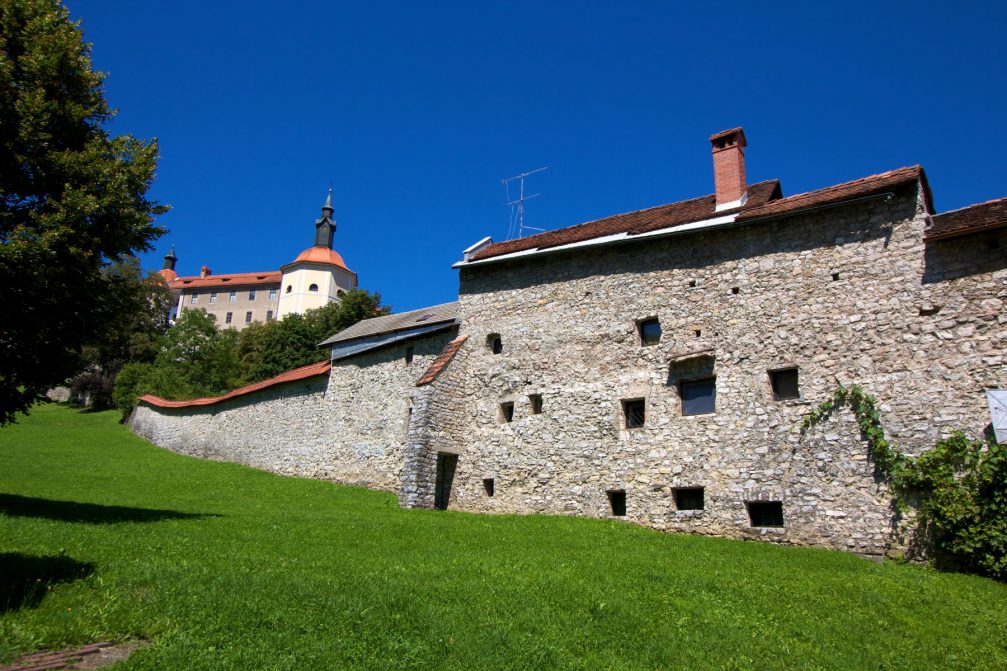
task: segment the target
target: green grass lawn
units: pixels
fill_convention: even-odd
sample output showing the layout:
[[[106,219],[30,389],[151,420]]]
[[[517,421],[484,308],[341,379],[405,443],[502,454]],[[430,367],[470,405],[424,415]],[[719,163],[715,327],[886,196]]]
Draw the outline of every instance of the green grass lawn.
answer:
[[[883,567],[843,553],[659,533],[619,522],[542,516],[516,517],[399,509],[392,495],[315,481],[281,477],[233,465],[182,457],[152,446],[117,424],[117,413],[87,413],[48,404],[0,432],[0,663],[38,649],[80,645],[97,640],[139,637],[151,640],[120,669],[881,669],[1007,669],[1007,585],[887,562]]]

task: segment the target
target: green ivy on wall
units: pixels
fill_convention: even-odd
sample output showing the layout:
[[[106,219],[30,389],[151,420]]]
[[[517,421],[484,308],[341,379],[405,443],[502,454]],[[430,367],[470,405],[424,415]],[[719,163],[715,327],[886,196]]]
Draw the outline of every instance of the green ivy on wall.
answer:
[[[996,443],[992,436],[978,440],[971,439],[961,432],[954,433],[917,457],[908,456],[896,447],[886,435],[875,399],[858,385],[840,387],[805,418],[801,427],[802,435],[830,417],[837,408],[846,406],[853,412],[863,439],[867,442],[876,477],[890,485],[894,505],[901,513],[911,508],[916,511],[916,541],[939,569],[975,573],[1007,581],[1007,446]]]

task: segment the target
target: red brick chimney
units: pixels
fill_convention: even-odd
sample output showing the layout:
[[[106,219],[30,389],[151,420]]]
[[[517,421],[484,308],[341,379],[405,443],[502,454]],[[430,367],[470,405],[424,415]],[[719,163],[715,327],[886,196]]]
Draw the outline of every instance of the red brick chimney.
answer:
[[[744,148],[747,144],[743,129],[740,127],[720,132],[711,136],[717,210],[729,209],[743,204],[747,191],[745,169]]]
[[[202,265],[200,272],[200,278],[205,278],[212,275],[212,271],[207,265]]]

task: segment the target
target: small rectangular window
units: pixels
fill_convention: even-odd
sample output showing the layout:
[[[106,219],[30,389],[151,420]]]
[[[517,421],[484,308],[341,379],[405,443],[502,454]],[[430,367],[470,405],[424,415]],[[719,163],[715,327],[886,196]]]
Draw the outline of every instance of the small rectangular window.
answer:
[[[251,323],[252,319],[252,311],[247,311],[245,317],[245,323]]]
[[[674,491],[674,499],[677,510],[704,510],[704,488],[700,487],[691,487],[689,488],[676,488]]]
[[[682,405],[682,415],[686,416],[715,413],[716,399],[716,378],[705,379],[685,382],[680,382],[680,393]]]
[[[217,292],[211,292],[210,294],[209,303],[213,304],[217,302],[217,296],[218,296]]]
[[[541,414],[543,405],[542,395],[538,394],[532,394],[528,397],[529,399],[531,414],[536,415]]]
[[[413,362],[414,354],[414,347],[407,347],[405,353],[405,365],[409,366]]]
[[[749,501],[747,505],[751,526],[756,527],[783,527],[784,525],[782,502],[778,501]]]
[[[274,288],[269,290],[269,293],[268,300],[272,301],[277,299],[277,289]]]
[[[190,304],[197,304],[198,302],[198,294],[193,293],[195,294],[192,294],[190,300]]]
[[[248,300],[254,300],[256,296],[256,291],[255,289],[251,289],[248,293]]]
[[[491,334],[487,339],[487,345],[493,354],[498,354],[502,353],[503,349],[502,340],[499,334]]]
[[[273,310],[267,310],[266,317],[266,321],[272,321],[273,319],[273,314],[274,314]]]
[[[607,494],[609,500],[612,516],[626,516],[626,492],[623,490],[609,490]]]
[[[514,402],[505,402],[500,404],[500,408],[499,419],[500,423],[509,423],[513,421],[514,407]]]
[[[484,491],[488,497],[493,497],[495,492],[495,483],[494,478],[484,478],[483,483]]]
[[[644,426],[645,420],[645,399],[632,399],[623,401],[624,424],[626,428],[635,428]]]
[[[237,291],[236,290],[232,290],[229,294],[229,302],[233,303],[236,302]]]
[[[229,324],[232,323],[233,312],[227,312],[226,315],[225,319],[225,323]]]
[[[642,346],[657,345],[660,341],[662,332],[659,320],[655,317],[638,322],[640,342]]]
[[[795,368],[781,370],[769,371],[774,398],[777,401],[789,399],[800,399],[800,394],[798,380],[798,369]]]

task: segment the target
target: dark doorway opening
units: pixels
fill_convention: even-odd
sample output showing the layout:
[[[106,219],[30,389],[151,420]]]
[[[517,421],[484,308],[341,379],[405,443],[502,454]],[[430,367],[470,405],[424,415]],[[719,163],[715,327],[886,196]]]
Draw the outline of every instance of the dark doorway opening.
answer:
[[[435,489],[435,498],[434,505],[436,509],[445,510],[448,508],[450,497],[452,484],[458,459],[458,455],[447,453],[438,453],[437,457]]]

